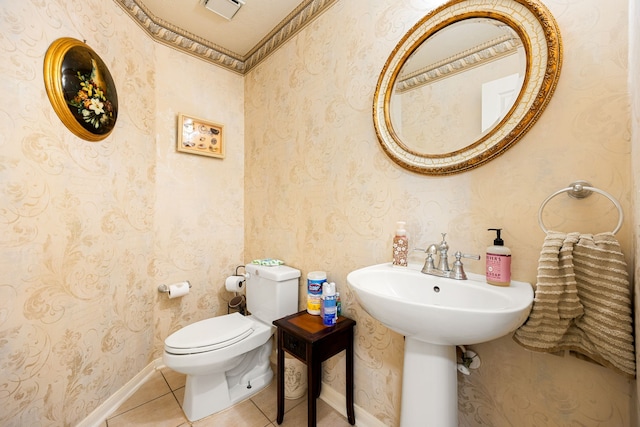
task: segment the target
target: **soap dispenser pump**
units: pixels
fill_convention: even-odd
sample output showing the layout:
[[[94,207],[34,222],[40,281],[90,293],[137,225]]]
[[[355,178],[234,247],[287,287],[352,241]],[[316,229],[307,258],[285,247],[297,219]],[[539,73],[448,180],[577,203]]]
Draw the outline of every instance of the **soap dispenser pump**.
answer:
[[[398,266],[407,267],[408,247],[408,239],[407,232],[405,228],[405,221],[398,221],[396,231],[393,240],[393,265]]]
[[[497,236],[494,240],[493,245],[487,248],[486,257],[486,279],[487,283],[498,286],[509,286],[511,279],[511,251],[508,247],[504,246],[504,242],[501,236],[501,229],[495,228],[491,228],[487,231],[496,231]]]

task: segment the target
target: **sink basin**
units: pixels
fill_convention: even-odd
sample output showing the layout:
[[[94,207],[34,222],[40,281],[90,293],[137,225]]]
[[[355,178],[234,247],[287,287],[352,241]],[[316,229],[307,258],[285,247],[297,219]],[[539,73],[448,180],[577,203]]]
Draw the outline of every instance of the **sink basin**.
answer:
[[[505,335],[516,329],[526,320],[533,302],[533,291],[531,285],[524,282],[512,281],[510,287],[500,287],[487,284],[483,276],[466,273],[469,280],[457,280],[428,275],[409,267],[395,267],[390,263],[361,268],[348,274],[347,281],[364,310],[389,328],[405,336],[404,360],[400,422],[400,427],[411,427],[421,425],[454,427],[458,425],[456,345],[465,345],[489,341]]]
[[[352,272],[347,277],[347,282],[354,291],[358,300],[366,312],[389,328],[408,337],[433,344],[448,345],[472,344],[489,341],[503,336],[517,329],[526,319],[530,311],[533,300],[533,290],[529,283],[514,281],[507,287],[500,287],[487,284],[483,276],[467,273],[468,280],[456,280],[423,274],[419,271],[404,267],[395,267],[390,263],[366,267]]]

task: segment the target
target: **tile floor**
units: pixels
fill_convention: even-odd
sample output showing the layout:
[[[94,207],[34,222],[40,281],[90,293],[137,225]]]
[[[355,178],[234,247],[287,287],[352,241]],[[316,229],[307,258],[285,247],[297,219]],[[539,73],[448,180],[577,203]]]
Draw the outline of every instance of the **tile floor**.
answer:
[[[185,376],[166,368],[154,372],[151,378],[143,385],[105,421],[105,427],[136,426],[171,427],[267,427],[278,426],[276,419],[277,410],[276,397],[276,378],[265,388],[252,397],[225,410],[195,422],[189,422],[182,411],[181,406],[184,392]],[[307,427],[307,408],[306,395],[296,400],[285,399],[285,411],[284,422],[279,426],[290,427]],[[317,399],[317,427],[350,427],[345,418],[322,400]]]

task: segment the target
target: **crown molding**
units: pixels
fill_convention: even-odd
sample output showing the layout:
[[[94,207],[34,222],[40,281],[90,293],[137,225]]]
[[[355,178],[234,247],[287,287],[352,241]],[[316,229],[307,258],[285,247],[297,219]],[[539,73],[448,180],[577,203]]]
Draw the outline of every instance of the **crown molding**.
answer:
[[[305,0],[284,19],[245,56],[239,55],[169,23],[157,17],[145,6],[141,0],[114,0],[148,35],[158,42],[170,47],[242,75],[248,72],[278,48],[332,5],[339,0]]]
[[[396,84],[396,91],[400,93],[419,87],[484,64],[501,58],[516,53],[519,48],[523,46],[522,42],[518,37],[511,35],[506,35],[461,52],[448,58],[425,67],[410,74],[401,76]]]

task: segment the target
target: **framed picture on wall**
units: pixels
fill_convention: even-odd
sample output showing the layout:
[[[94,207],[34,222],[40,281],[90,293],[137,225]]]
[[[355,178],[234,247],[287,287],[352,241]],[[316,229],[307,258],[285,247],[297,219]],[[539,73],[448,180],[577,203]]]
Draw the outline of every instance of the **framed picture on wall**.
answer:
[[[44,81],[47,94],[54,110],[65,126],[78,137],[94,142],[106,138],[114,129],[118,112],[118,99],[115,85],[109,70],[101,59],[86,43],[72,38],[61,38],[54,41],[47,50],[44,61]]]
[[[219,158],[225,158],[224,129],[224,125],[180,113],[178,116],[178,128],[177,151],[187,153]]]

